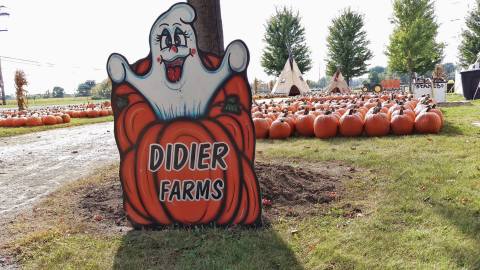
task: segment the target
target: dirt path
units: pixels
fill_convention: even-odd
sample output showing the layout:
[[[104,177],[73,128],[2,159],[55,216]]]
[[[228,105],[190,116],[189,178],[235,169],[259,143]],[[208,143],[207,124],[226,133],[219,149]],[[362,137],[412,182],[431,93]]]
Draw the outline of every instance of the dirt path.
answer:
[[[85,177],[97,168],[107,165],[119,159],[113,133],[113,122],[60,129],[6,138],[0,138],[0,219],[14,214],[29,207],[40,198],[48,194],[64,183]]]

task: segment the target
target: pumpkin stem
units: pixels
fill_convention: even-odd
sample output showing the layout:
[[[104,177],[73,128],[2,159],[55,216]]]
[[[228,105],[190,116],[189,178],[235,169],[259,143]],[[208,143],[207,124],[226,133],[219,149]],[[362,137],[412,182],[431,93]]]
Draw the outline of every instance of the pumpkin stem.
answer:
[[[304,115],[308,115],[309,111],[309,109],[307,106],[304,111]]]
[[[403,105],[400,109],[400,111],[399,115],[403,115],[404,113],[404,108]]]
[[[325,112],[325,115],[331,115],[332,113],[332,111],[328,110]]]

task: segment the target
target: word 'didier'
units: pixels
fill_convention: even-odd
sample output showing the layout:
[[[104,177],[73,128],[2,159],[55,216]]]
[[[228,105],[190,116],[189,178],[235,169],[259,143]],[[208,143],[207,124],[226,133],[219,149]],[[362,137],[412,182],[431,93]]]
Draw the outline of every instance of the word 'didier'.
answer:
[[[114,53],[108,58],[107,71],[112,83],[112,105],[114,112],[115,136],[120,155],[120,175],[124,196],[124,209],[131,223],[136,227],[180,224],[185,225],[215,224],[220,225],[238,224],[259,225],[261,209],[259,186],[253,167],[255,147],[255,139],[251,114],[251,94],[246,73],[249,61],[249,53],[245,44],[238,39],[228,45],[222,57],[202,52],[198,49],[196,32],[193,26],[196,16],[195,8],[185,3],[178,3],[159,16],[151,28],[149,38],[150,52],[147,57],[131,64],[122,55]]]

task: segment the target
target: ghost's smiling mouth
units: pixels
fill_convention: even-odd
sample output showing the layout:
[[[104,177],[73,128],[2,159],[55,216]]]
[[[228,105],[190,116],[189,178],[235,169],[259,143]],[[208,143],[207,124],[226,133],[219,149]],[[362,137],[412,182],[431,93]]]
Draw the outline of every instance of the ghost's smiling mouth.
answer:
[[[183,68],[185,60],[188,56],[184,56],[186,57],[178,57],[173,60],[169,61],[164,60],[166,76],[167,80],[171,83],[177,83],[181,80],[183,72]]]

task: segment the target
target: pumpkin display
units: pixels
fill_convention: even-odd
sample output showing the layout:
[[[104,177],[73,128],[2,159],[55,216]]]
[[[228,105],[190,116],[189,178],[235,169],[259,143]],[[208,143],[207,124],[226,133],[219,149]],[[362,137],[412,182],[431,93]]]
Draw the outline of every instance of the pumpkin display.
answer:
[[[329,111],[328,110],[325,114],[317,116],[314,122],[314,133],[317,138],[324,139],[331,138],[336,136],[338,131],[339,122],[338,118]]]
[[[362,134],[363,130],[363,121],[359,115],[358,115],[354,109],[350,109],[340,118],[339,127],[339,131],[342,136],[349,137],[359,136]]]
[[[198,119],[181,118],[170,121],[159,120],[150,105],[138,91],[127,84],[114,84],[112,90],[115,136],[121,157],[120,173],[124,194],[124,208],[128,218],[136,227],[145,226],[180,224],[186,225],[207,224],[225,225],[230,224],[246,224],[251,225],[260,223],[261,204],[259,185],[253,170],[253,159],[255,151],[255,138],[265,138],[269,136],[270,122],[279,115],[272,110],[268,116],[256,110],[256,117],[252,120],[251,91],[244,75],[238,74],[230,78],[216,93],[209,103],[208,114]],[[137,74],[143,74],[151,65],[148,57],[131,66]],[[204,60],[206,64],[213,68],[220,66],[220,58],[207,54]],[[151,156],[152,152],[155,157],[162,157],[165,161],[152,169]],[[232,99],[238,101],[240,106],[231,111],[225,109]],[[204,162],[195,161],[196,153],[203,153]],[[219,151],[224,154],[222,163],[215,157]],[[174,155],[173,152],[182,150],[185,155]],[[221,145],[220,151],[216,146]]]
[[[381,107],[375,107],[375,109],[369,114],[366,117],[364,126],[365,132],[368,136],[385,136],[389,134],[390,130],[390,122],[389,118],[386,113],[382,112],[381,111]]]

